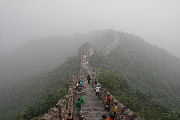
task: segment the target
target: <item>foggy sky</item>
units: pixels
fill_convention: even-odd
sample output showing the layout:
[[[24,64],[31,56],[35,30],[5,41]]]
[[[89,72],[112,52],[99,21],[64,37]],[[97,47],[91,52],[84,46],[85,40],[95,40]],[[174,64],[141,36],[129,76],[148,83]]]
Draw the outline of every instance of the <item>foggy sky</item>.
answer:
[[[62,34],[83,33],[95,30],[107,29],[110,28],[139,35],[147,41],[160,46],[180,57],[180,0],[0,0],[0,53],[5,53],[11,51],[25,43],[27,41],[33,39],[37,39],[43,37]]]

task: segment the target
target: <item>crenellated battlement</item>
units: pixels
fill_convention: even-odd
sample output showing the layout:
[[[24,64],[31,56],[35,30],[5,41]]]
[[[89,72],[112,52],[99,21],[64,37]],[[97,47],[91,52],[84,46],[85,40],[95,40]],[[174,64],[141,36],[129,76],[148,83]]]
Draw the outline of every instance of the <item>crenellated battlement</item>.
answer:
[[[60,99],[56,105],[54,105],[54,107],[49,110],[48,113],[44,114],[43,117],[42,116],[40,120],[66,120],[68,113],[73,113],[73,93],[74,93],[73,89],[75,86],[75,81],[78,81],[75,79],[77,79],[74,75],[72,79],[72,80],[69,85],[68,93],[61,99]]]

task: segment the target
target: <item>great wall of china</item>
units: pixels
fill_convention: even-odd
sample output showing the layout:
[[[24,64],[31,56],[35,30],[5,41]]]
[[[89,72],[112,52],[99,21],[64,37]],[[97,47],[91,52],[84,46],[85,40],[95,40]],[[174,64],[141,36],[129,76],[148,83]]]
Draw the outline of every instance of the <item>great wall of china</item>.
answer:
[[[106,46],[104,50],[103,49],[104,52],[102,53],[107,54],[111,53],[111,51],[117,47],[118,47],[119,43],[119,34],[118,33],[114,33],[115,39],[114,40],[110,45]]]
[[[84,98],[85,99],[85,103],[82,107],[82,115],[86,117],[87,119],[88,120],[100,120],[102,115],[105,114],[105,115],[109,115],[113,113],[114,103],[118,103],[118,120],[142,120],[142,119],[136,116],[134,112],[129,109],[124,105],[114,98],[113,95],[110,95],[110,101],[111,99],[110,106],[110,111],[104,111],[104,108],[106,104],[106,98],[108,94],[110,94],[108,90],[105,88],[99,83],[101,88],[100,91],[100,95],[98,98],[95,94],[95,91],[93,85],[93,80],[91,84],[87,84],[86,78],[88,74],[92,75],[93,74],[92,80],[96,79],[97,79],[98,75],[98,71],[93,71],[94,69],[90,67],[89,61],[88,58],[92,56],[94,54],[93,47],[86,43],[81,48],[80,46],[79,53],[81,58],[80,65],[81,65],[80,70],[80,75],[74,75],[69,85],[68,93],[63,98],[58,101],[58,103],[39,119],[42,120],[66,120],[67,118],[68,113],[72,113],[74,120],[79,120],[77,114],[75,103],[79,97],[80,93]],[[117,39],[115,39],[113,43],[104,49],[107,51],[103,53],[107,54],[110,53],[118,44],[118,37],[117,35]],[[80,79],[83,81],[84,85],[83,89],[79,90],[81,91],[75,89],[76,87],[76,82]]]

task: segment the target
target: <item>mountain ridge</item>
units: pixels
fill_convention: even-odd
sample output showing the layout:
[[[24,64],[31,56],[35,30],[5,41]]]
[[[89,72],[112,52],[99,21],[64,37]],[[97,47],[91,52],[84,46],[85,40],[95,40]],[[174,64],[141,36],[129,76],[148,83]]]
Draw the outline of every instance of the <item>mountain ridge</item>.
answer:
[[[164,104],[168,104],[170,107],[174,107],[178,108],[180,102],[178,100],[180,95],[176,91],[180,91],[179,82],[180,75],[178,71],[180,71],[180,60],[161,48],[156,47],[149,44],[139,37],[128,33],[120,32],[112,30],[105,30],[103,31],[84,34],[80,34],[73,36],[63,38],[63,42],[61,43],[59,38],[53,38],[55,39],[53,44],[51,44],[51,37],[47,39],[47,46],[41,44],[41,42],[31,46],[29,50],[32,52],[28,53],[23,50],[20,52],[25,52],[24,55],[27,61],[23,61],[23,59],[17,60],[19,62],[17,65],[15,59],[11,59],[15,64],[13,71],[7,75],[15,74],[12,76],[16,76],[16,70],[18,70],[19,64],[23,66],[22,60],[29,70],[29,64],[28,62],[29,58],[34,57],[35,64],[30,71],[26,72],[28,74],[19,72],[26,77],[29,76],[35,76],[40,74],[45,71],[41,69],[37,73],[35,68],[39,69],[38,64],[45,65],[47,64],[48,68],[47,67],[43,68],[48,71],[52,70],[58,65],[62,63],[67,57],[72,56],[78,53],[78,49],[83,43],[88,42],[93,45],[95,49],[99,48],[101,49],[96,51],[99,55],[94,58],[94,64],[92,60],[92,62],[96,67],[106,69],[121,74],[130,80],[130,84],[134,87],[146,91],[146,94],[152,93],[157,97],[161,97],[161,100],[164,101]],[[0,101],[1,105],[7,100],[16,87],[14,86],[13,82],[10,84],[3,81],[1,92],[1,97],[3,97],[3,101]],[[114,40],[114,33],[119,34],[119,43],[118,47],[112,50],[111,53],[105,56],[101,55],[101,50]],[[15,77],[12,77],[15,84],[17,81],[21,82],[18,89],[24,89],[23,84],[27,79],[24,79],[24,77],[15,79]],[[37,85],[30,80],[29,78],[28,80],[31,85],[26,89],[30,90]],[[4,75],[2,71],[9,69],[0,70],[0,75]],[[8,87],[10,89],[10,93],[6,95]],[[42,52],[36,52],[41,48]],[[50,68],[48,63],[53,64]],[[0,64],[1,68],[5,64]],[[0,81],[5,80],[6,76]],[[33,56],[27,56],[32,53]],[[32,69],[34,73],[30,74]],[[43,83],[43,80],[38,82]],[[31,103],[36,101],[31,100]],[[73,42],[77,40],[79,42]],[[53,49],[52,51],[46,51]],[[167,82],[161,82],[165,80]],[[63,48],[64,51],[60,50]],[[13,96],[18,97],[19,95]],[[44,62],[43,60],[48,60]],[[40,45],[41,47],[37,46]],[[159,91],[156,93],[154,92]],[[39,55],[45,55],[43,56]]]
[[[147,94],[150,93],[156,93],[156,97],[160,96],[164,99],[171,101],[170,103],[174,104],[173,107],[176,107],[180,105],[179,97],[177,96],[180,96],[177,92],[179,90],[180,86],[180,80],[179,82],[180,74],[180,60],[167,52],[164,50],[154,46],[146,42],[142,39],[139,37],[130,34],[120,33],[120,41],[118,47],[114,49],[111,53],[105,56],[100,55],[99,57],[96,57],[97,66],[102,67],[108,70],[112,70],[113,72],[117,72],[124,75],[125,76],[130,80],[132,86],[139,88],[142,90],[145,90]]]

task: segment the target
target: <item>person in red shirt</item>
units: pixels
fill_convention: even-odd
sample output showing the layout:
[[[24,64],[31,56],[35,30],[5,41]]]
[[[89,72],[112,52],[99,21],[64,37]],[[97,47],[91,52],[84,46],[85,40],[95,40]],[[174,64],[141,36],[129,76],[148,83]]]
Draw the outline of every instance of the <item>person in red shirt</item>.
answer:
[[[110,111],[110,94],[108,94],[106,102],[106,106],[105,109],[109,111]]]

